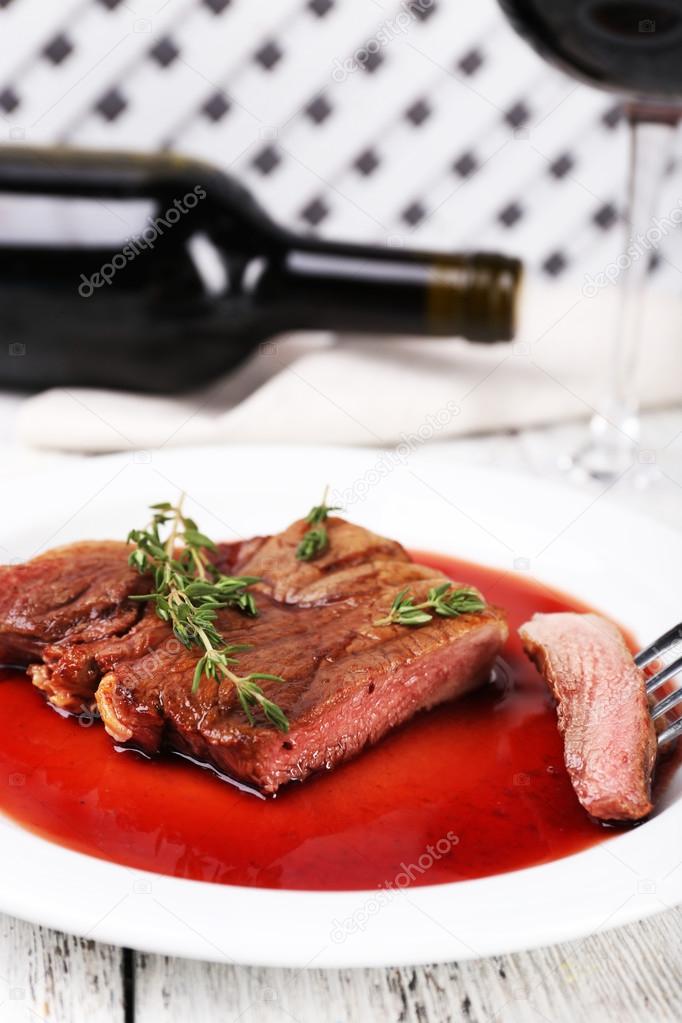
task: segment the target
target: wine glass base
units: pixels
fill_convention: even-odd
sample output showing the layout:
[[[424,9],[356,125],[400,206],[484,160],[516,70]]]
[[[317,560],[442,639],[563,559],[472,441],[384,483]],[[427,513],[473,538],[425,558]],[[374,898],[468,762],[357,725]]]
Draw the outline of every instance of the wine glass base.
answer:
[[[571,455],[566,456],[561,460],[560,468],[575,481],[583,484],[591,481],[606,484],[614,483],[632,467],[635,461],[635,450],[634,445],[630,448],[613,448],[594,441],[589,441]]]
[[[620,413],[619,417],[608,418],[597,414],[590,423],[590,437],[577,451],[563,459],[560,467],[577,482],[584,483],[592,481],[607,485],[613,484],[636,465],[637,486],[644,486],[654,467],[638,460],[639,421],[637,415]]]

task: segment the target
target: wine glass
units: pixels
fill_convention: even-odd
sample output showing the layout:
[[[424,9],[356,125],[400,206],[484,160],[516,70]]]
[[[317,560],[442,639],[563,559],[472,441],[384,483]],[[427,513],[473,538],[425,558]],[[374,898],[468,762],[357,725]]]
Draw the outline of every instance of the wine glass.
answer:
[[[498,0],[513,26],[549,61],[590,84],[622,94],[629,127],[629,158],[625,239],[646,234],[651,225],[682,108],[682,0]],[[619,279],[619,310],[614,328],[609,379],[599,411],[592,419],[588,438],[567,462],[580,475],[606,482],[615,480],[632,465],[640,437],[638,369],[643,344],[642,313],[646,295],[647,259],[632,260]]]

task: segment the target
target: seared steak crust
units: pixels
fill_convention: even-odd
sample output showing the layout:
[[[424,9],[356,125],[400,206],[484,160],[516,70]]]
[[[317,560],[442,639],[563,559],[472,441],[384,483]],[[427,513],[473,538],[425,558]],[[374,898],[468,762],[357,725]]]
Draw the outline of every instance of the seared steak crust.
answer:
[[[437,618],[423,628],[375,627],[373,622],[386,613],[397,591],[408,585],[418,598],[444,579],[437,571],[413,563],[401,546],[334,517],[327,524],[331,544],[322,556],[310,562],[297,561],[294,551],[307,527],[302,520],[279,535],[222,549],[222,568],[235,574],[258,575],[262,581],[254,588],[260,614],[251,619],[230,608],[220,612],[218,627],[229,643],[248,643],[235,668],[241,676],[258,670],[283,676],[285,683],[262,683],[267,696],[281,705],[291,724],[287,735],[260,721],[250,725],[229,682],[220,686],[204,678],[195,694],[190,691],[198,650],[185,648],[149,606],[137,611],[127,629],[73,644],[67,636],[35,649],[42,662],[30,668],[34,681],[56,706],[73,710],[92,704],[93,694],[106,728],[115,741],[153,754],[165,749],[183,752],[267,793],[274,793],[282,784],[337,765],[422,709],[459,695],[484,682],[508,634],[503,615],[494,609],[454,619]],[[119,558],[125,566],[125,548],[119,544]],[[75,545],[71,556],[78,561],[80,545]]]
[[[47,645],[66,642],[73,644],[103,639],[125,633],[136,621],[140,613],[139,605],[128,599],[131,594],[144,592],[148,584],[127,563],[127,545],[112,541],[95,541],[56,548],[24,564],[0,567],[0,662],[23,664],[38,659]]]
[[[75,713],[95,707],[95,690],[103,673],[118,660],[140,655],[155,642],[161,642],[167,630],[158,619],[146,612],[144,604],[130,599],[132,595],[148,592],[151,583],[126,563],[131,547],[118,541],[85,541],[51,550],[24,564],[0,566],[0,663],[26,665],[33,681],[56,707]],[[256,549],[264,541],[257,539],[243,543],[221,544],[217,549],[215,563],[222,571],[230,572],[237,557]]]
[[[564,739],[565,762],[574,788],[581,803],[592,816],[605,820],[638,820],[651,811],[651,781],[657,750],[655,730],[650,716],[643,673],[635,664],[621,633],[613,624],[595,614],[566,613],[537,614],[519,630],[525,650],[546,680],[557,702],[558,724]]]

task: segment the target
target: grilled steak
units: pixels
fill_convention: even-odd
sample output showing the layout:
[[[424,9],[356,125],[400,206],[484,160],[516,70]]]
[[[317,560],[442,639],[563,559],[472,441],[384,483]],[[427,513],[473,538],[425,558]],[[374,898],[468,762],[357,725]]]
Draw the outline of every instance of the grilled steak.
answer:
[[[153,754],[165,749],[187,754],[270,794],[285,783],[340,764],[422,709],[461,695],[485,681],[508,632],[503,615],[493,608],[456,618],[438,618],[420,629],[396,625],[376,627],[372,623],[386,613],[397,591],[408,585],[418,599],[444,578],[435,570],[413,563],[401,546],[337,518],[327,520],[330,546],[311,563],[296,560],[295,549],[308,525],[302,521],[274,536],[223,549],[223,570],[262,578],[254,588],[259,614],[254,619],[229,608],[220,611],[217,626],[229,643],[249,643],[236,668],[241,676],[257,670],[283,676],[285,683],[263,682],[264,693],[282,707],[291,725],[287,735],[260,721],[250,725],[228,681],[219,686],[204,677],[195,693],[190,692],[198,651],[185,649],[150,607],[128,600],[135,587],[144,588],[145,580],[128,572],[125,545],[105,545],[110,556],[116,547],[122,583],[106,615],[121,624],[95,635],[77,628],[82,618],[76,593],[71,594],[75,640],[68,628],[52,635],[43,619],[32,623],[32,645],[23,647],[24,660],[41,660],[30,668],[34,681],[55,705],[75,710],[96,701],[106,728],[115,741]],[[11,601],[0,608],[0,633],[16,616]],[[98,567],[88,562],[91,592],[97,591]],[[73,545],[71,556],[75,576],[84,545]],[[33,575],[33,586],[41,589],[40,574]],[[17,568],[3,570],[10,579]]]
[[[139,617],[139,607],[127,599],[131,594],[143,592],[147,587],[146,581],[127,565],[126,545],[118,542],[85,542],[52,550],[24,564],[0,567],[0,662],[22,664],[37,660],[48,644],[87,642],[125,633]]]
[[[150,581],[128,566],[127,559],[130,548],[125,543],[113,541],[84,542],[53,549],[25,564],[0,567],[0,664],[29,665],[28,673],[56,707],[77,713],[95,706],[94,694],[102,673],[101,665],[112,665],[120,653],[128,656],[146,650],[153,637],[159,637],[158,620],[151,618],[138,628],[143,609],[140,603],[129,599],[132,595],[148,592]],[[215,560],[221,570],[228,572],[241,550],[253,549],[260,541],[219,545]]]
[[[620,632],[613,624],[594,614],[557,613],[537,614],[519,630],[524,648],[546,680],[557,702],[558,724],[564,739],[565,762],[579,801],[593,817],[605,820],[638,820],[651,811],[650,788],[657,748],[654,727],[649,713],[643,673],[635,664]]]

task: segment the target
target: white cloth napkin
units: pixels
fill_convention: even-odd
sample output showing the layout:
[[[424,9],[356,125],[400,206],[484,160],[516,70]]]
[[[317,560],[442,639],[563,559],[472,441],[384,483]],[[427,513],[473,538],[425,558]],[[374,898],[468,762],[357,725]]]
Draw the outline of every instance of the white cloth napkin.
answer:
[[[334,338],[329,335],[284,337],[265,344],[241,369],[199,393],[172,399],[84,388],[57,388],[26,399],[18,414],[18,439],[25,444],[61,451],[98,452],[220,442],[293,442],[371,445],[394,445],[590,416],[603,397],[611,364],[616,287],[605,288],[594,297],[585,297],[579,287],[543,287],[534,296],[515,342],[488,346],[447,339]],[[655,292],[644,312],[645,343],[640,360],[640,391],[645,406],[667,405],[682,399],[682,299]]]

